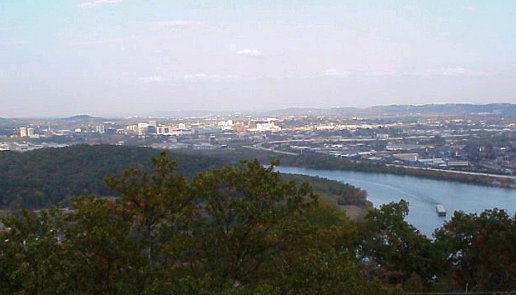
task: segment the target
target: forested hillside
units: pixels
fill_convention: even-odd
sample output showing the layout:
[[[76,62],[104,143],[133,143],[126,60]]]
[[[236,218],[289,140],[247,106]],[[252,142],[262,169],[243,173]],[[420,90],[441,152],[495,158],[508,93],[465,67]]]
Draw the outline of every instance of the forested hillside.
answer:
[[[176,164],[163,153],[152,161],[153,170],[132,169],[106,179],[108,187],[119,194],[119,198],[109,199],[92,196],[72,199],[70,210],[49,209],[36,212],[23,211],[1,218],[5,228],[0,230],[0,294],[167,294],[238,295],[357,294],[420,294],[425,291],[440,294],[461,294],[466,289],[472,294],[513,294],[516,289],[516,217],[499,210],[488,210],[479,215],[455,212],[450,221],[436,231],[434,240],[428,239],[404,220],[408,212],[408,203],[402,201],[371,209],[364,220],[352,221],[330,207],[322,206],[318,196],[306,182],[285,181],[273,166],[265,167],[256,160],[207,170],[188,178],[176,172]]]
[[[349,184],[340,183],[340,182],[319,177],[310,176],[294,174],[282,174],[283,179],[288,181],[293,180],[297,183],[306,182],[310,184],[315,192],[320,196],[329,200],[334,198],[337,203],[344,205],[348,205],[365,206],[367,192],[357,188]]]
[[[94,194],[101,196],[112,196],[115,192],[111,191],[104,183],[104,177],[110,175],[118,175],[128,168],[133,167],[150,168],[150,159],[159,155],[160,151],[155,149],[138,147],[101,145],[92,146],[86,145],[79,145],[56,149],[44,149],[24,153],[10,152],[0,152],[0,209],[39,208],[46,208],[57,204],[67,206],[71,197],[76,196]],[[318,194],[330,204],[336,204],[339,200],[342,205],[368,206],[365,193],[352,186],[320,178],[299,176],[288,176],[288,179],[295,179],[309,182]],[[177,163],[177,172],[189,177],[209,168],[216,167],[229,162],[236,163],[238,159],[225,157],[171,152],[167,152],[169,158]]]
[[[94,193],[100,195],[111,195],[110,191],[104,184],[103,178],[108,175],[117,174],[130,167],[150,167],[150,159],[159,155],[159,151],[154,149],[136,147],[101,145],[94,146],[82,145],[56,149],[43,149],[24,153],[10,152],[0,152],[0,206],[4,208],[37,208],[46,207],[66,200],[72,196],[85,195]],[[169,157],[177,162],[177,169],[180,173],[191,176],[208,168],[223,164],[222,162],[212,157],[174,154],[170,152]]]

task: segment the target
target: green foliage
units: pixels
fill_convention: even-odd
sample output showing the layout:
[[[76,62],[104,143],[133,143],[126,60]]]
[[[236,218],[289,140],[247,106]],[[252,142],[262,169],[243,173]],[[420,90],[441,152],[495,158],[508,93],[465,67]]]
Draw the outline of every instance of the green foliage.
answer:
[[[352,221],[320,201],[308,184],[295,180],[285,181],[272,165],[264,168],[258,161],[244,161],[234,166],[227,165],[200,173],[190,179],[176,172],[176,165],[165,152],[152,160],[152,169],[138,168],[128,170],[119,176],[106,178],[107,185],[120,198],[78,197],[71,201],[69,210],[52,209],[33,212],[24,211],[1,218],[6,230],[0,231],[0,294],[246,294],[388,294],[440,290],[460,290],[467,283],[475,291],[514,291],[515,239],[515,216],[509,217],[504,211],[486,211],[479,216],[458,213],[442,228],[437,231],[435,242],[428,239],[403,220],[408,213],[408,203],[402,201],[371,210],[364,221]]]
[[[423,282],[421,278],[418,274],[414,273],[412,273],[410,277],[405,281],[403,285],[403,289],[409,292],[414,293],[420,293],[424,291],[424,286]]]
[[[204,257],[204,265],[199,271],[210,278],[216,284],[221,286],[236,281],[247,284],[254,280],[254,275],[259,272],[263,263],[285,248],[293,225],[291,220],[304,213],[311,206],[315,204],[316,198],[305,183],[297,187],[294,182],[282,183],[279,177],[279,173],[273,171],[273,166],[264,169],[258,161],[242,163],[243,167],[225,166],[221,168],[203,173],[194,178],[191,184],[192,198],[196,200],[200,214],[196,216],[193,227],[195,257]]]
[[[494,290],[516,290],[516,215],[510,217],[506,211],[494,209],[485,211],[479,215],[475,214],[466,214],[462,212],[456,212],[450,221],[441,228],[437,230],[435,234],[438,245],[445,259],[445,263],[443,267],[447,272],[447,276],[452,277],[456,284],[456,288],[461,289],[468,285],[470,291]]]
[[[93,194],[108,196],[113,193],[104,185],[103,177],[107,175],[118,175],[130,167],[139,167],[143,169],[150,169],[150,158],[159,156],[159,151],[154,149],[124,146],[96,145],[98,146],[79,145],[56,149],[44,149],[24,153],[10,152],[0,152],[0,208],[18,209],[23,208],[47,208],[59,204],[66,206],[72,196]],[[170,154],[170,158],[177,161],[177,170],[187,176],[191,176],[209,168],[223,164],[218,160],[210,157]]]
[[[131,231],[130,215],[122,210],[110,201],[89,197],[74,199],[72,206],[74,212],[65,214],[65,223],[61,230],[61,250],[64,257],[59,264],[66,269],[66,277],[60,281],[61,288],[65,293],[72,289],[77,294],[121,294],[128,293],[144,279],[141,272],[145,261],[139,255],[138,245],[127,239]]]
[[[371,210],[366,218],[364,234],[361,244],[362,257],[367,263],[367,267],[381,280],[387,284],[393,285],[401,284],[410,279],[413,282],[416,277],[423,282],[426,286],[430,285],[434,277],[438,272],[438,266],[439,258],[430,240],[420,233],[411,225],[404,220],[408,212],[408,203],[403,200],[397,203],[391,203],[383,205],[378,209]]]
[[[0,285],[4,291],[0,293],[15,293],[14,290],[23,290],[23,294],[49,294],[57,291],[57,286],[62,278],[63,270],[55,267],[62,258],[57,238],[58,230],[62,220],[60,212],[57,209],[43,212],[38,216],[25,211],[20,212],[19,216],[11,216],[5,217],[2,221],[10,231],[0,233],[0,272],[2,277]]]
[[[125,169],[136,167],[141,171],[149,172],[151,167],[149,159],[159,156],[159,150],[138,147],[99,145],[94,146],[82,145],[56,149],[44,149],[24,153],[10,152],[0,152],[0,208],[12,210],[26,208],[36,209],[41,208],[47,208],[57,205],[68,206],[73,196],[94,194],[101,196],[114,196],[122,193],[107,187],[102,179],[107,175],[121,175]],[[336,198],[347,204],[351,204],[363,207],[368,206],[365,199],[365,193],[350,185],[319,178],[298,175],[294,176],[286,176],[288,180],[294,179],[299,183],[305,181],[310,183],[321,197],[334,203]],[[168,157],[176,162],[177,172],[189,178],[209,168],[218,167],[233,160],[216,156],[207,156],[168,152]]]
[[[119,202],[120,207],[127,212],[131,212],[134,238],[138,239],[144,246],[149,266],[153,264],[157,258],[155,252],[165,231],[169,231],[186,222],[184,214],[191,201],[186,194],[186,182],[182,175],[175,174],[176,163],[169,161],[167,155],[164,151],[160,157],[152,159],[153,168],[150,174],[143,169],[127,169],[119,179],[108,175],[105,180],[108,187],[122,196]]]
[[[293,180],[298,183],[307,182],[319,196],[332,205],[338,204],[339,205],[354,205],[362,207],[369,207],[370,205],[366,197],[366,192],[355,187],[349,184],[344,184],[340,182],[319,177],[312,177],[303,175],[291,174],[282,175],[285,180]]]

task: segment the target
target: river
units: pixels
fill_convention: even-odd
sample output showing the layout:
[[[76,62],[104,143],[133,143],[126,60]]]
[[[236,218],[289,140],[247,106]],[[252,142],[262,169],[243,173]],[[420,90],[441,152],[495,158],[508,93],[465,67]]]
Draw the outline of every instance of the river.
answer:
[[[507,210],[509,214],[514,214],[516,207],[516,190],[496,187],[489,187],[443,180],[428,179],[410,176],[404,176],[391,174],[373,173],[333,170],[321,170],[293,167],[278,167],[278,171],[285,173],[300,174],[312,176],[316,176],[351,184],[367,191],[367,198],[377,207],[382,204],[403,199],[409,202],[409,213],[406,220],[413,225],[424,234],[430,237],[435,229],[440,226],[453,215],[453,211],[460,210],[469,213],[479,213],[487,209],[497,208]],[[435,207],[438,204],[443,204],[447,211],[446,217],[438,217]]]

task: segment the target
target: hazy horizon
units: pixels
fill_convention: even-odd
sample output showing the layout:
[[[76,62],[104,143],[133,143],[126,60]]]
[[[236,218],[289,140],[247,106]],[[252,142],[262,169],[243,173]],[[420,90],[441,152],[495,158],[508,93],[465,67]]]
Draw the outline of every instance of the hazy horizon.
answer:
[[[203,116],[208,113],[213,113],[210,115],[230,115],[234,114],[268,116],[278,112],[292,110],[300,110],[307,109],[325,111],[323,110],[342,109],[348,109],[365,110],[376,107],[411,106],[415,107],[420,106],[458,105],[482,106],[504,104],[516,106],[514,103],[508,102],[476,103],[468,103],[458,102],[456,103],[442,103],[420,104],[394,104],[374,105],[362,107],[342,106],[344,107],[312,107],[294,106],[282,108],[264,109],[241,109],[221,110],[199,109],[187,109],[165,110],[155,110],[150,112],[118,113],[107,114],[91,113],[74,113],[59,115],[46,115],[6,116],[0,116],[0,119],[65,119],[80,116],[90,116],[94,118],[105,119],[138,118],[164,118],[176,116],[178,114],[185,117],[196,116]],[[360,113],[355,114],[360,116]]]
[[[146,114],[159,111],[198,110],[229,111],[256,110],[262,111],[294,107],[362,107],[397,104],[463,103],[516,103],[516,1],[399,1],[395,4],[382,1],[187,1],[83,0],[71,1],[57,0],[53,1],[12,1],[0,4],[0,117],[64,117],[77,114],[104,116]]]

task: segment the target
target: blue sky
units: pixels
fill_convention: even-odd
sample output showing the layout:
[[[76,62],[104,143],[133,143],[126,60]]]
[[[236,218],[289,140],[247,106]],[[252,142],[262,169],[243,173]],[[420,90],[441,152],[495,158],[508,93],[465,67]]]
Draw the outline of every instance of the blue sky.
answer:
[[[141,114],[158,110],[199,109],[236,110],[305,107],[366,106],[381,104],[410,104],[456,102],[486,103],[495,102],[516,102],[516,1],[282,1],[241,1],[72,0],[1,0],[0,5],[0,116],[60,116],[81,113],[104,115]]]

